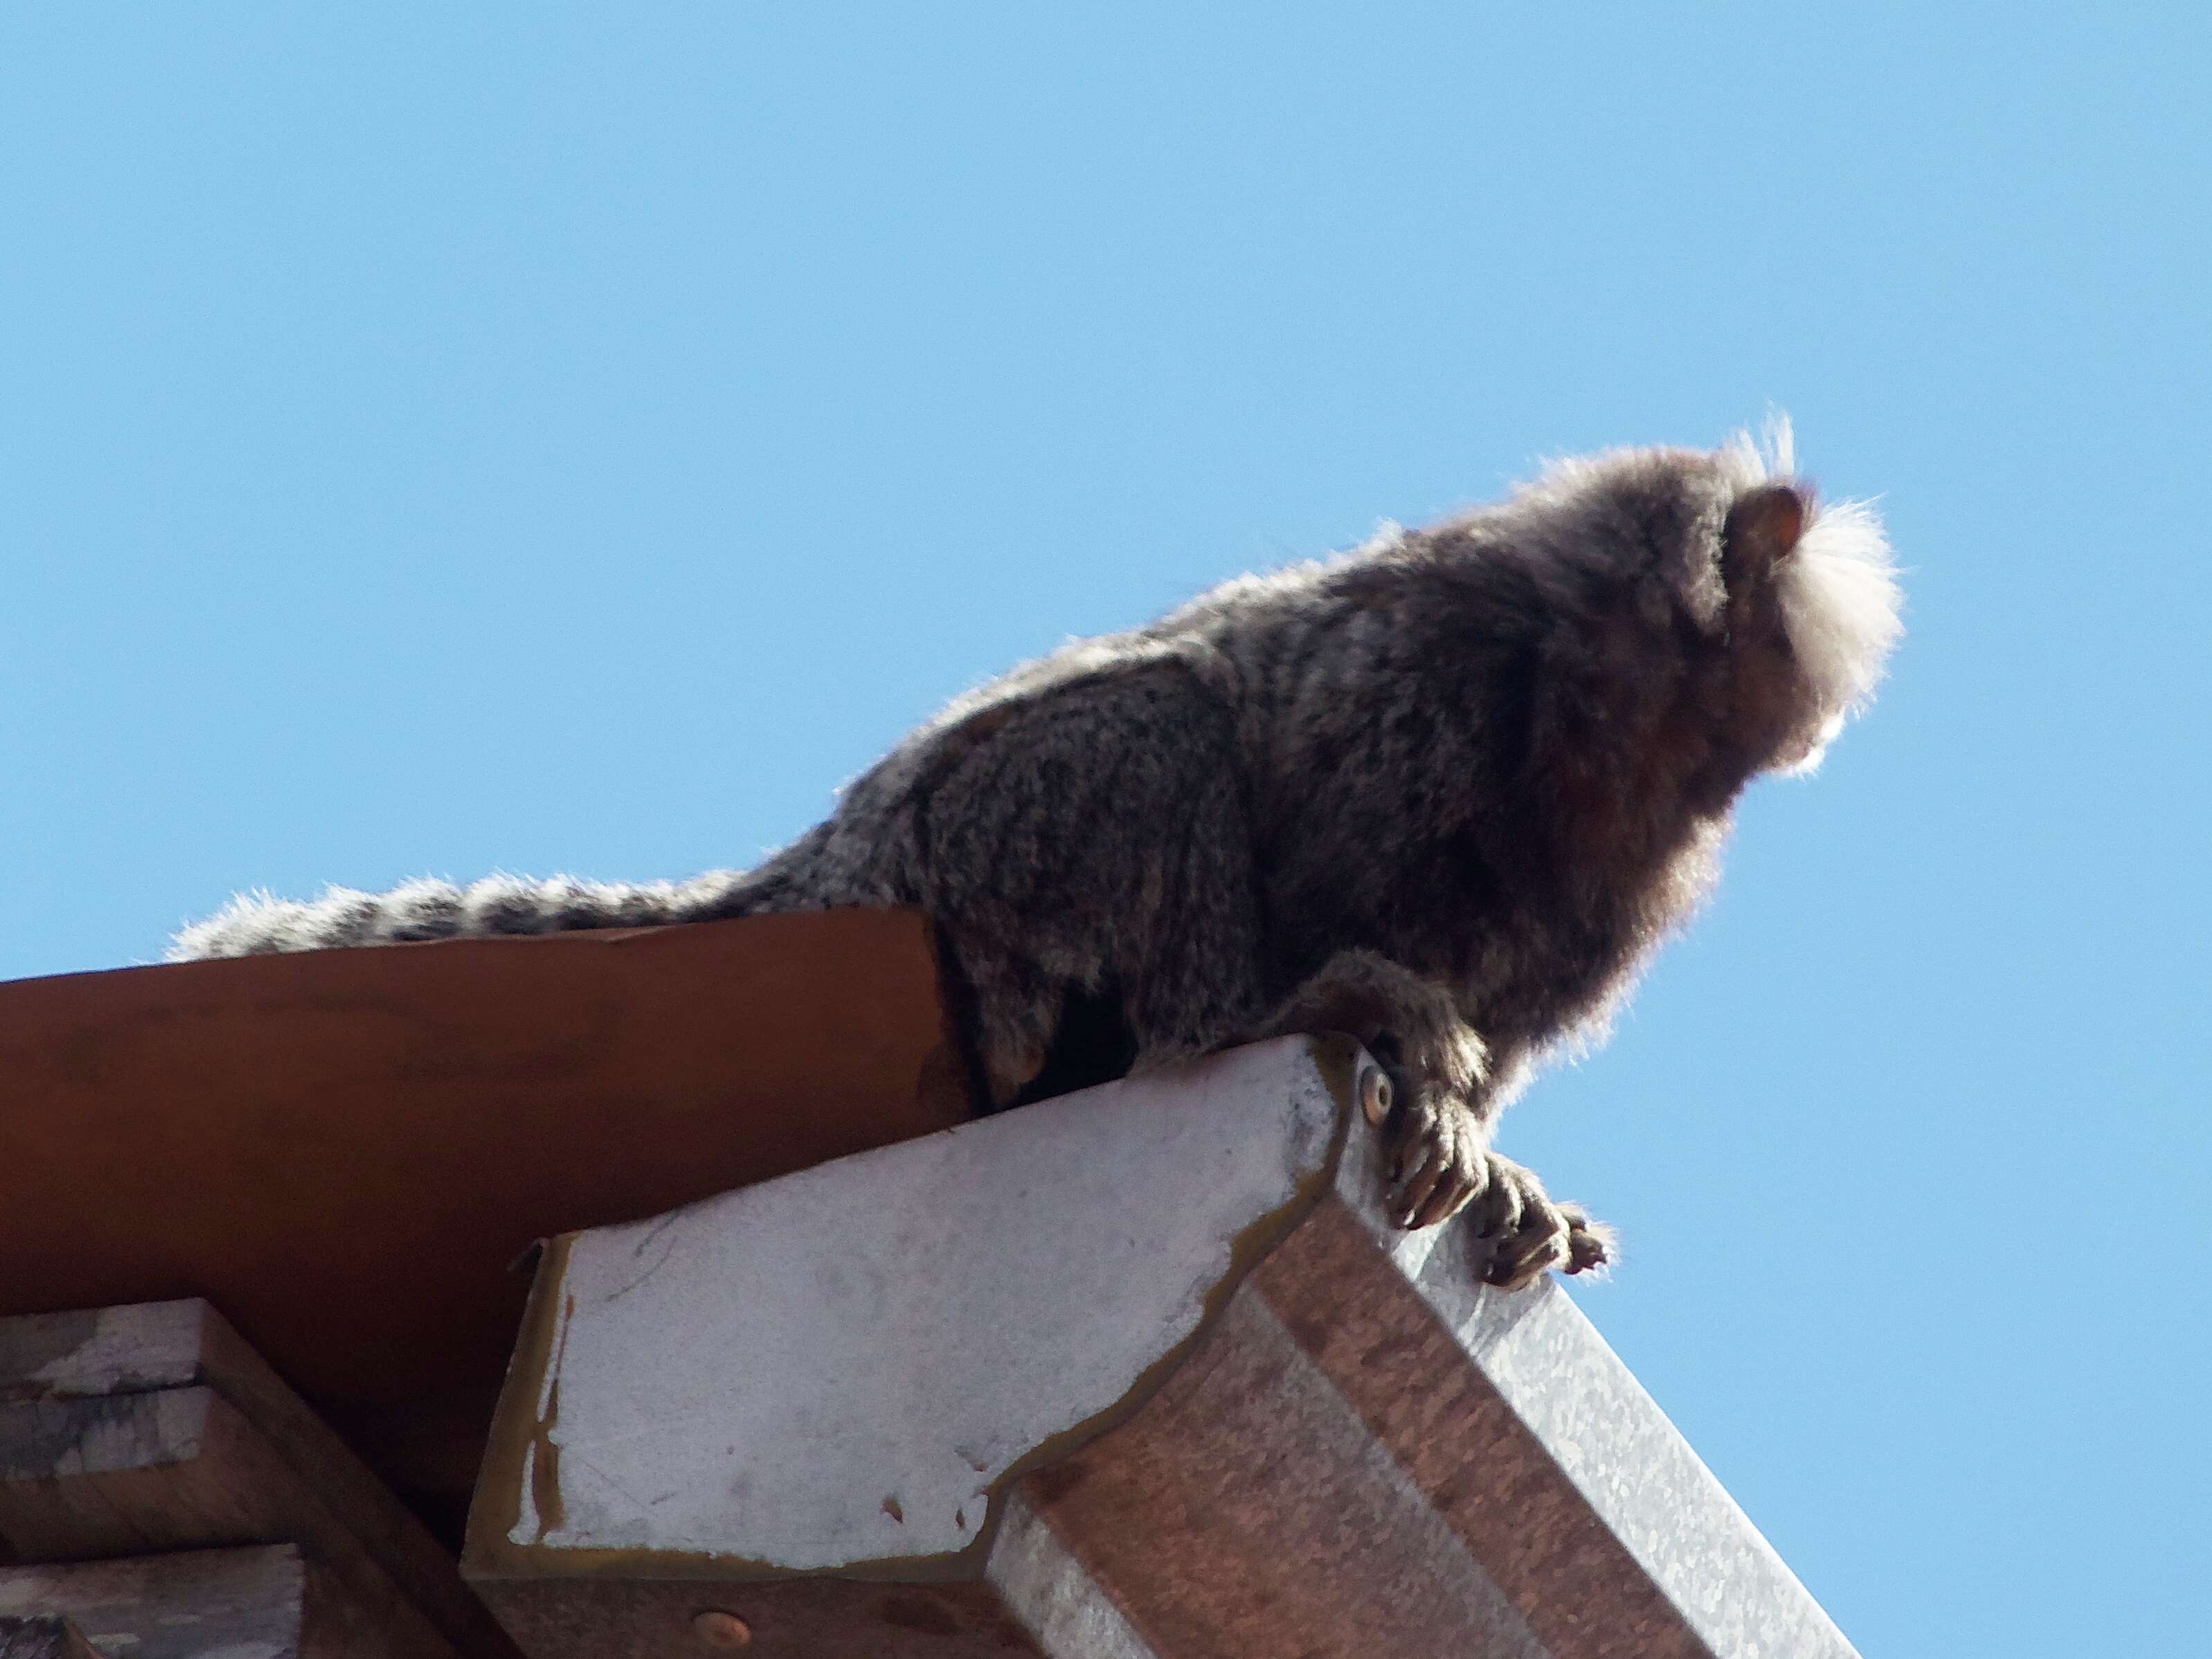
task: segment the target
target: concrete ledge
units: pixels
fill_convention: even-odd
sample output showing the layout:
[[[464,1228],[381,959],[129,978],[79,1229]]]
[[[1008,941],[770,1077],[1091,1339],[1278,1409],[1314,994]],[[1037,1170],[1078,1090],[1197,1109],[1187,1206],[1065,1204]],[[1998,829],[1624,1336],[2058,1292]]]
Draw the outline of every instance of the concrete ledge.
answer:
[[[1383,1220],[1376,1137],[1348,1107],[1358,1051],[1342,1039],[1288,1039],[1099,1089],[725,1194],[642,1224],[568,1236],[548,1249],[472,1510],[465,1571],[532,1655],[694,1654],[716,1640],[766,1656],[1344,1654],[1848,1656],[1853,1651],[1555,1284],[1508,1297],[1474,1285],[1448,1228],[1409,1237]]]

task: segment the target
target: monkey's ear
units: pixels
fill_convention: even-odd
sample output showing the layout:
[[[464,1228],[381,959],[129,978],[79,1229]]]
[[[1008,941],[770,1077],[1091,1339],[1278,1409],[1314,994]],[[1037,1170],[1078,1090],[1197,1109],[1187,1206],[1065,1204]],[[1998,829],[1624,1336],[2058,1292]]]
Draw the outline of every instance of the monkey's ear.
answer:
[[[1739,498],[1729,512],[1725,531],[1725,566],[1730,574],[1768,568],[1795,548],[1810,516],[1810,495],[1794,484],[1771,484],[1754,489]]]

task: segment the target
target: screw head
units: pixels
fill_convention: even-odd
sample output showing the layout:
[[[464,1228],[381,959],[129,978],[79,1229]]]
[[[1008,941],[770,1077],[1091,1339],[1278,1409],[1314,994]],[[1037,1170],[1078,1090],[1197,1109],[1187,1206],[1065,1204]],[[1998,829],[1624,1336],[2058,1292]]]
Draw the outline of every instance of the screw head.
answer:
[[[694,1631],[708,1646],[722,1649],[738,1649],[750,1644],[751,1638],[750,1628],[742,1619],[726,1611],[716,1609],[700,1612],[693,1620]]]
[[[1388,1118],[1392,1104],[1392,1085],[1387,1074],[1380,1066],[1370,1062],[1363,1067],[1358,1079],[1358,1090],[1364,1115],[1371,1126],[1381,1127]]]

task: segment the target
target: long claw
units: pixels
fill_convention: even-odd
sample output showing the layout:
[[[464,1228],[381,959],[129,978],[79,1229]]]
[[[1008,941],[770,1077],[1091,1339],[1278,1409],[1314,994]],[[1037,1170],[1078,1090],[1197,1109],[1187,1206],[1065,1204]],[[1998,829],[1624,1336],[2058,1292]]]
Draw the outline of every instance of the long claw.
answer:
[[[1401,1224],[1411,1228],[1423,1224],[1417,1218],[1431,1197],[1445,1180],[1448,1167],[1438,1148],[1431,1147],[1422,1164],[1401,1193],[1397,1207],[1401,1218]]]
[[[1462,1208],[1473,1195],[1473,1184],[1455,1175],[1438,1182],[1415,1214],[1412,1225],[1417,1229],[1439,1224]]]

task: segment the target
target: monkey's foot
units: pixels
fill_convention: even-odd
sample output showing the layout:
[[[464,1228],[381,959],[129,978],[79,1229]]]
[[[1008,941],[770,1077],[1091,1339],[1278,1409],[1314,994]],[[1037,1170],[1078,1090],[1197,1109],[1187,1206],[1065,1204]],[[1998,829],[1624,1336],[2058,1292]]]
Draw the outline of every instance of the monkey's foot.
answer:
[[[1471,1267],[1483,1281],[1509,1290],[1520,1289],[1551,1269],[1574,1274],[1605,1267],[1615,1258],[1618,1241],[1611,1229],[1590,1218],[1579,1206],[1552,1200],[1534,1173],[1494,1152],[1484,1152],[1486,1169],[1479,1191],[1471,1196],[1461,1226]]]

